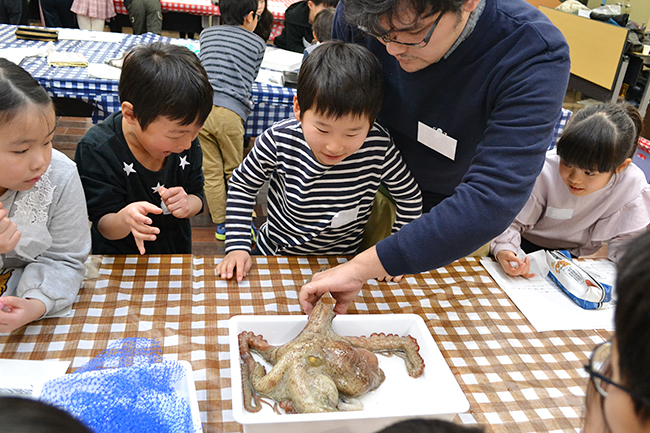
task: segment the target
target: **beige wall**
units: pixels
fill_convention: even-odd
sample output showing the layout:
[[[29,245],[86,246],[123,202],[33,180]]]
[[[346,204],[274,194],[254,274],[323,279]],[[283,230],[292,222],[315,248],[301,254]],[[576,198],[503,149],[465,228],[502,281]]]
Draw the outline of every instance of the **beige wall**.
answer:
[[[627,3],[631,5],[630,15],[630,19],[641,25],[645,22],[646,24],[646,29],[650,28],[650,0],[607,0],[607,4]],[[588,7],[593,9],[601,5],[602,0],[588,0]]]

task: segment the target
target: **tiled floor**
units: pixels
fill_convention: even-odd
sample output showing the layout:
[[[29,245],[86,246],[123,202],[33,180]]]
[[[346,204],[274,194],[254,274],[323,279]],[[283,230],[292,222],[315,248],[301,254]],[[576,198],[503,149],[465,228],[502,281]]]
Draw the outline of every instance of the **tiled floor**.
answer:
[[[67,155],[71,158],[74,158],[75,149],[78,141],[93,124],[89,118],[71,117],[57,117],[57,126],[53,142],[54,147]],[[202,213],[192,218],[193,253],[203,255],[224,255],[224,243],[215,239],[214,235],[216,226],[211,222],[207,208]],[[256,206],[256,218],[253,220],[258,228],[266,219],[266,208],[265,204],[260,204]]]

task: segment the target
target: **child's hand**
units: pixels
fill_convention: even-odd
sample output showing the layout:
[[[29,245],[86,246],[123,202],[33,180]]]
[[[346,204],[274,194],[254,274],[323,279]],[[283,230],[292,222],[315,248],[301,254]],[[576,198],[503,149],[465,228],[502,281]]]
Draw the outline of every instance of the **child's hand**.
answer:
[[[170,188],[160,187],[158,190],[160,197],[174,217],[181,219],[190,217],[190,206],[188,200],[188,195],[182,187],[174,187]]]
[[[386,275],[386,276],[379,278],[377,278],[378,281],[393,282],[398,283],[403,279],[403,275],[395,276]]]
[[[146,215],[150,213],[157,214],[162,214],[162,209],[148,202],[143,201],[131,203],[118,212],[124,222],[130,229],[133,235],[140,254],[145,254],[144,241],[156,241],[156,235],[160,232],[159,228],[150,226],[152,220]]]
[[[250,255],[247,251],[241,250],[235,250],[228,253],[220,263],[216,267],[217,274],[223,279],[229,279],[233,277],[233,272],[234,268],[237,268],[237,273],[236,278],[238,282],[242,280],[245,277],[252,266],[252,260]]]
[[[521,276],[525,278],[533,278],[537,274],[529,273],[530,267],[530,260],[527,256],[524,261],[521,261],[513,251],[503,250],[497,254],[497,259],[506,273],[511,277]]]
[[[46,313],[46,308],[43,302],[37,299],[27,299],[11,296],[0,297],[0,332],[5,333],[11,332],[42,317]]]
[[[0,201],[0,254],[4,254],[13,250],[17,244],[21,236],[21,232],[17,230],[17,226],[8,217],[8,211],[2,208],[2,204]]]

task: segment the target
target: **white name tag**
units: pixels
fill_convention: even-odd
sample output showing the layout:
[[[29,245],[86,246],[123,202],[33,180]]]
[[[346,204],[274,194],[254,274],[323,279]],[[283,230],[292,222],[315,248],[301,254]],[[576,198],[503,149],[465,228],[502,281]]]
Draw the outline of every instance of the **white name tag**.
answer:
[[[356,220],[359,211],[359,207],[353,209],[337,212],[332,219],[331,226],[332,228],[336,228],[341,227],[350,223],[351,222]]]
[[[572,209],[561,209],[552,207],[548,207],[546,211],[545,216],[552,219],[563,220],[567,220],[572,218],[574,210]]]
[[[445,134],[440,130],[429,126],[421,122],[418,122],[418,141],[424,145],[430,148],[452,160],[455,160],[455,156],[457,145],[457,140]]]

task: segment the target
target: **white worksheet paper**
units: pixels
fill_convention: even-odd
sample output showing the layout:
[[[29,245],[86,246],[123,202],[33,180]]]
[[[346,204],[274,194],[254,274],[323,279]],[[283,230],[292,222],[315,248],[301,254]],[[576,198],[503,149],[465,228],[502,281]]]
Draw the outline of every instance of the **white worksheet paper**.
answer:
[[[488,258],[481,259],[481,263],[497,283],[505,292],[538,332],[558,330],[613,329],[614,301],[608,303],[603,309],[595,310],[585,310],[573,302],[548,276],[548,269],[546,265],[544,250],[527,255],[531,258],[531,272],[538,274],[534,278],[528,279],[521,277],[514,278],[507,275],[498,262]],[[608,260],[604,259],[595,260],[589,259],[578,263],[581,267],[589,272],[601,282],[613,286],[616,273],[614,264]]]
[[[64,375],[70,365],[70,361],[45,360],[41,361],[29,360],[0,359],[0,396],[13,396],[33,398],[37,398],[40,394],[43,385],[48,381]]]

